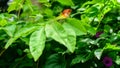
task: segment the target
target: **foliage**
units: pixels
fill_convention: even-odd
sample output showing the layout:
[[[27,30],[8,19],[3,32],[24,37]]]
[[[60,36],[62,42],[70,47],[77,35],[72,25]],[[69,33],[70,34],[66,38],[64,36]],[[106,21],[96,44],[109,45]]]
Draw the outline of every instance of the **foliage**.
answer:
[[[13,0],[15,1],[11,2],[7,10],[8,12],[1,13],[0,16],[0,48],[0,67],[3,68],[57,68],[77,68],[81,67],[86,68],[104,68],[106,67],[103,62],[103,58],[107,56],[111,57],[112,59],[113,64],[109,67],[112,68],[119,68],[120,64],[120,41],[119,43],[120,37],[120,30],[119,32],[120,26],[120,4],[119,0],[82,0],[84,1],[78,0],[34,0],[36,1],[30,0]]]

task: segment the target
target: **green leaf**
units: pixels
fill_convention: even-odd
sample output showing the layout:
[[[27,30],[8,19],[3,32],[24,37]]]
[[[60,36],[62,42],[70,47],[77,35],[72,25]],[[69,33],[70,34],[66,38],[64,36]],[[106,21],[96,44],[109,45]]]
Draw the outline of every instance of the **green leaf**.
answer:
[[[103,49],[96,49],[94,53],[96,57],[100,60],[101,57],[103,52]]]
[[[72,0],[56,0],[63,5],[70,6],[74,6],[74,2],[73,4]]]
[[[70,24],[65,23],[64,22],[63,27],[67,33],[68,37],[67,37],[70,44],[71,42],[71,46],[74,48],[72,49],[75,49],[76,41],[76,36],[75,31],[71,28],[72,27],[68,25]]]
[[[81,62],[84,63],[90,59],[93,58],[93,53],[94,55],[93,51],[85,54],[82,54],[78,55],[73,59],[71,64],[73,65]]]
[[[105,25],[104,28],[104,32],[108,32],[113,33],[109,31],[113,30],[109,25]]]
[[[9,11],[7,12],[10,12],[14,10],[20,10],[23,6],[22,5],[24,1],[25,0],[15,0],[11,3],[10,4],[10,5],[7,10]]]
[[[0,21],[0,26],[4,26],[7,25],[7,20],[3,19],[1,20]]]
[[[25,42],[26,45],[29,45],[29,37],[20,37],[20,39],[24,42]]]
[[[109,43],[107,43],[105,47],[102,49],[107,50],[111,50],[120,51],[120,46],[112,45]]]
[[[68,18],[67,21],[67,23],[71,25],[75,28],[82,32],[86,33],[87,31],[83,24],[80,20],[73,18]]]
[[[9,49],[7,48],[17,39],[13,38],[10,38],[4,47],[5,49]]]
[[[106,1],[104,0],[93,0],[94,3],[104,3]]]
[[[71,65],[73,65],[79,63],[85,59],[85,55],[79,55],[73,59],[71,63]]]
[[[117,65],[120,65],[120,57],[118,56],[117,55],[116,61],[115,61]]]
[[[10,12],[16,9],[16,2],[11,3],[11,6],[8,7],[8,12]]]
[[[73,32],[69,33],[71,32],[67,33],[68,31],[67,29],[67,31],[63,28],[61,24],[57,22],[55,22],[53,23],[47,24],[45,28],[46,33],[47,37],[53,38],[55,40],[62,44],[66,47],[67,47],[70,52],[74,52],[75,48],[75,41],[76,43],[75,38],[76,38]]]
[[[91,27],[86,28],[89,29],[87,30],[89,34],[90,32],[91,35],[95,35],[96,33],[96,32],[95,28]]]
[[[44,12],[48,17],[52,17],[53,15],[53,11],[50,9],[46,8],[44,11]]]
[[[68,23],[65,23],[63,24],[64,28],[68,29],[68,28],[72,30],[74,33],[75,31],[75,34],[79,36],[80,35],[85,35],[86,33],[81,31],[75,27]]]
[[[61,54],[54,54],[50,56],[50,58],[49,56],[47,60],[44,68],[66,68],[66,64],[65,60]],[[62,60],[61,61],[61,59],[62,59]]]
[[[98,13],[100,11],[101,5],[97,4],[96,4],[92,6],[86,10],[85,11],[86,14],[84,15],[90,17],[95,17]]]
[[[27,25],[29,26],[26,26],[20,29],[15,33],[14,37],[17,38],[21,37],[22,36],[26,36],[31,33],[37,29],[37,26],[31,25]]]
[[[41,27],[40,29],[32,33],[32,36],[31,34],[29,43],[30,51],[34,59],[34,61],[37,61],[42,54],[43,51],[45,46],[45,42],[46,38],[44,30],[44,27]]]
[[[21,28],[20,30],[15,33],[14,37],[10,38],[6,44],[4,48],[6,49],[16,40],[22,36],[27,34],[27,35],[34,31],[37,27],[36,27],[32,25],[33,26],[29,26]]]
[[[39,0],[40,3],[48,3],[50,1],[48,0]]]
[[[15,29],[16,29],[16,25],[11,25],[3,27],[3,30],[11,37],[15,36],[14,35]]]
[[[17,49],[17,51],[18,55],[22,56],[23,52],[21,49]]]

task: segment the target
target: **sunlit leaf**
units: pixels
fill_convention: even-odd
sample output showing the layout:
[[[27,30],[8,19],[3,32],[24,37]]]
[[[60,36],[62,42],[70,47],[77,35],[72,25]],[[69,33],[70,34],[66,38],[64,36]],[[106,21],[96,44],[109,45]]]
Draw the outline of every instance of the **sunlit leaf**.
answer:
[[[3,30],[11,37],[15,36],[14,35],[15,29],[16,29],[16,25],[10,25],[3,28]]]
[[[67,38],[69,42],[70,44],[71,42],[71,48],[72,46],[74,50],[75,49],[76,41],[76,36],[75,31],[70,27],[72,26],[69,26],[66,22],[65,24],[64,22],[63,27],[67,33],[68,37]],[[68,28],[69,28],[69,29],[68,30]]]
[[[17,38],[21,37],[22,36],[27,35],[36,30],[37,28],[38,27],[33,25],[30,25],[26,26],[20,29],[16,32],[15,33],[14,37]]]
[[[7,20],[3,19],[1,20],[0,21],[0,26],[4,26],[7,25]]]
[[[62,44],[67,47],[70,52],[74,52],[75,48],[75,44],[71,44],[75,42],[75,35],[71,33],[69,35],[62,26],[62,25],[57,22],[52,22],[54,23],[47,24],[45,28],[46,33],[47,37],[50,37]]]
[[[13,38],[10,38],[7,42],[5,46],[4,47],[5,49],[9,49],[7,48],[17,39]]]
[[[102,49],[107,50],[111,50],[120,51],[120,46],[112,45],[109,43],[107,43],[105,47]]]
[[[74,32],[76,32],[74,33],[78,36],[81,35],[85,35],[86,33],[82,31],[81,31],[77,28],[66,22],[63,24],[64,28],[68,29],[68,28],[72,30]]]
[[[116,62],[116,64],[120,65],[120,57],[118,55],[115,62]]]
[[[73,18],[68,18],[67,20],[67,24],[68,23],[71,25],[75,28],[82,32],[86,33],[87,31],[83,24],[80,20]]]
[[[93,0],[94,3],[99,3],[97,2],[103,3],[106,1],[104,0]]]
[[[42,54],[43,51],[45,46],[45,42],[46,38],[44,30],[44,27],[41,27],[40,29],[32,33],[32,36],[31,34],[29,43],[30,51],[34,59],[34,61],[37,61]]]
[[[49,0],[39,0],[40,3],[45,3],[49,2]]]
[[[58,2],[64,5],[70,6],[74,6],[74,2],[73,4],[72,0],[57,0]]]
[[[99,58],[99,61],[101,57],[103,52],[103,49],[97,49],[97,51],[96,49],[94,53],[98,60]]]
[[[96,33],[96,32],[95,28],[91,27],[88,27],[88,28],[87,32],[91,34],[91,35],[95,35]]]
[[[20,10],[23,6],[22,5],[24,1],[25,0],[14,0],[14,1],[10,3],[10,5],[7,10],[9,11],[7,12],[10,12],[14,10]]]

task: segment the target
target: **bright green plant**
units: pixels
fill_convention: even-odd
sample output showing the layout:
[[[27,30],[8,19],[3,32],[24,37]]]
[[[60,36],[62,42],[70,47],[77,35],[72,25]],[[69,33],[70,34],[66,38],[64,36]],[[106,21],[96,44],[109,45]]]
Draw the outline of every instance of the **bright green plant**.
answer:
[[[119,28],[120,20],[120,5],[119,0],[86,0],[82,1],[78,0],[38,0],[34,1],[28,0],[14,0],[10,5],[7,10],[8,10],[8,12],[0,14],[0,35],[1,35],[0,39],[1,43],[0,48],[0,67],[5,68],[7,67],[12,68],[27,68],[25,67],[32,68],[77,68],[81,67],[86,68],[102,68],[106,67],[115,68],[119,68],[120,62],[119,63],[120,57],[119,56],[120,46],[119,48],[120,42],[119,44],[120,34]],[[104,61],[109,60],[108,64]],[[13,14],[10,13],[14,11],[14,12],[17,12]],[[107,57],[107,59],[105,58],[103,57]],[[109,62],[111,63],[109,66]]]

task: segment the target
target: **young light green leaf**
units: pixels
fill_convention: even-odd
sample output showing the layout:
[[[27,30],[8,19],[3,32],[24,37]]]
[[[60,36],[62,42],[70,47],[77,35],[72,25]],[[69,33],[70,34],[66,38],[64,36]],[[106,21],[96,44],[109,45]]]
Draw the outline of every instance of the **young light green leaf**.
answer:
[[[75,48],[75,44],[71,44],[74,42],[75,42],[75,35],[71,33],[70,34],[72,35],[68,35],[68,34],[62,26],[62,25],[57,22],[53,22],[55,23],[47,24],[45,28],[45,29],[47,37],[50,37],[62,44],[66,47],[67,47],[70,52],[74,52]]]
[[[14,1],[10,3],[10,5],[7,10],[9,11],[7,12],[10,12],[14,10],[20,10],[22,7],[22,3],[23,5],[24,0],[14,0]]]
[[[115,45],[111,45],[110,43],[107,43],[105,47],[102,49],[107,50],[109,50],[120,51],[120,47]]]
[[[57,0],[58,2],[64,5],[69,6],[74,6],[74,2],[73,4],[72,0]]]
[[[44,30],[44,27],[40,27],[40,29],[32,33],[32,36],[31,34],[29,43],[30,51],[34,59],[34,61],[37,61],[42,54],[43,51],[45,46],[45,42],[46,38]]]
[[[7,25],[7,20],[3,19],[1,20],[0,21],[0,26],[4,26]]]
[[[48,3],[50,1],[48,0],[39,0],[40,3]]]
[[[103,52],[103,49],[96,49],[94,53],[96,57],[100,60],[101,57]]]
[[[104,3],[106,1],[104,0],[93,0],[94,3]]]
[[[10,25],[2,28],[4,29],[3,30],[11,37],[13,37],[16,27],[16,25]]]

